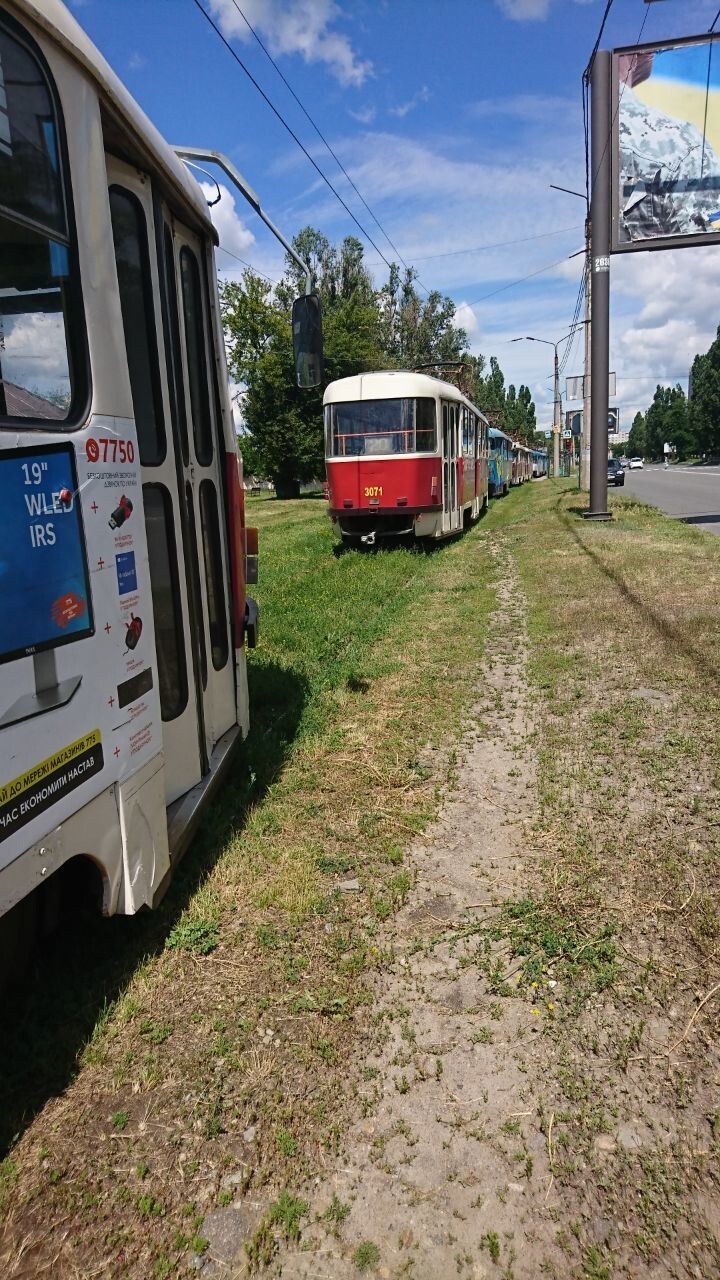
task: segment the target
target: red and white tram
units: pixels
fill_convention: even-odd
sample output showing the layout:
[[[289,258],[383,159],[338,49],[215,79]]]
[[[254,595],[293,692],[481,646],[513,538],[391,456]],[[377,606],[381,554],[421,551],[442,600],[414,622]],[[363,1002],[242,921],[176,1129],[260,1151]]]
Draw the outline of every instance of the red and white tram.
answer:
[[[437,539],[446,538],[480,516],[488,502],[488,422],[481,412],[453,385],[422,373],[386,371],[366,373],[334,381],[324,394],[325,437],[329,511],[333,524],[345,542],[372,546],[378,539],[408,536]]]

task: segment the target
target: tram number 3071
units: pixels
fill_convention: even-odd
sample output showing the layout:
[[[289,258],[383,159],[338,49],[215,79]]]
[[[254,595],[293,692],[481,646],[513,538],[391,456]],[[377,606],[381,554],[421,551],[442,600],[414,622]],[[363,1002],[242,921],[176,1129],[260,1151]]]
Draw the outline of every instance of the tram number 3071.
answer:
[[[364,491],[364,495],[366,498],[373,497],[379,497],[383,496],[383,486],[365,486]]]

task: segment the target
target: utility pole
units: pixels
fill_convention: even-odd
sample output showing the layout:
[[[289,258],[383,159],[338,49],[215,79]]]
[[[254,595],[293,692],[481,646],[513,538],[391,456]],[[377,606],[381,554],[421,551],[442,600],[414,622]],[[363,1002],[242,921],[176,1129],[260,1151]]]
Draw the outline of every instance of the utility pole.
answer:
[[[580,477],[580,489],[587,492],[590,487],[590,441],[591,419],[591,304],[592,282],[592,237],[591,220],[589,215],[586,220],[585,299],[584,369],[583,390],[583,404],[581,438]]]
[[[591,205],[592,243],[592,267],[591,271],[593,320],[591,328],[591,416],[590,497],[589,510],[585,513],[590,519],[611,519],[607,509],[607,437],[609,386],[609,337],[611,186],[611,106],[610,101],[611,55],[608,50],[596,52],[591,71],[591,164],[592,182]]]
[[[560,448],[561,426],[561,413],[559,367],[559,363],[557,345],[555,345],[554,358],[554,407],[553,430],[553,474],[556,479],[560,473]]]

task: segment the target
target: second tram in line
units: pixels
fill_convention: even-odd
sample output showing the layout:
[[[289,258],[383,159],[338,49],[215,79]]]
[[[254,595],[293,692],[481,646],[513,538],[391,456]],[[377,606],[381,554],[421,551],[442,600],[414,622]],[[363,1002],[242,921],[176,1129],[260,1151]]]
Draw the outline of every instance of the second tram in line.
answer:
[[[345,542],[372,546],[377,539],[406,536],[439,540],[450,536],[479,517],[487,505],[489,470],[489,423],[483,414],[453,385],[422,373],[383,371],[362,374],[335,381],[327,387],[324,398],[327,481],[331,520]]]

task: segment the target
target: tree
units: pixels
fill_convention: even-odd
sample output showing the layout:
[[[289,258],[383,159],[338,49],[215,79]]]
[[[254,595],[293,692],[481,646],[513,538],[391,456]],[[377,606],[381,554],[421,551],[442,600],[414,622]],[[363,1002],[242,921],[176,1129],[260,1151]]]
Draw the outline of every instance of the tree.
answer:
[[[640,412],[637,412],[633,421],[629,434],[627,445],[627,452],[630,457],[644,457],[646,452],[646,428],[645,415]]]
[[[276,289],[248,270],[239,282],[226,283],[221,289],[221,306],[227,338],[229,367],[235,379],[245,384],[244,415],[248,435],[242,448],[255,447],[258,470],[272,478],[279,497],[298,494],[300,482],[319,478],[324,468],[322,389],[299,390],[295,384],[291,335],[291,300],[307,286],[303,271],[293,259],[288,259],[285,277]],[[317,230],[307,226],[293,241],[294,248],[308,264],[322,303],[326,376],[328,381],[367,371],[463,359],[467,343],[465,331],[454,325],[455,304],[435,290],[423,301],[415,288],[415,273],[392,266],[388,283],[376,291],[363,259],[363,245],[350,235],[336,248]]]
[[[696,446],[701,453],[720,453],[720,326],[714,341],[705,355],[696,355],[692,368],[692,397],[689,408],[689,420]]]
[[[684,391],[679,384],[673,387],[658,385],[651,405],[648,410],[645,420],[645,453],[652,458],[660,458],[664,456],[664,444],[669,443],[674,445],[680,458],[690,456],[695,446],[695,436],[688,419],[687,402]]]
[[[455,303],[437,291],[431,291],[426,300],[422,300],[415,286],[416,272],[410,267],[402,275],[398,266],[393,263],[387,283],[379,290],[378,303],[382,319],[382,333],[383,347],[388,361],[393,367],[410,369],[433,362],[454,362],[464,357],[467,345],[467,333],[454,324]]]

